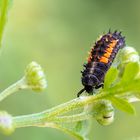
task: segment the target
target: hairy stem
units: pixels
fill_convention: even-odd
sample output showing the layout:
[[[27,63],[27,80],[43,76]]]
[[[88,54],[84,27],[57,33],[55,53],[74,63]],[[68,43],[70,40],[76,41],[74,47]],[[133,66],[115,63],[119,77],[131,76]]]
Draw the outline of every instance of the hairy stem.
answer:
[[[107,95],[106,93],[104,93],[94,96],[83,97],[77,98],[68,102],[65,103],[57,106],[55,107],[42,112],[33,114],[20,116],[14,117],[13,118],[13,122],[15,127],[21,127],[34,126],[38,126],[50,121],[53,120],[57,122],[66,120],[66,122],[76,121],[83,120],[84,120],[91,117],[92,116],[88,115],[87,116],[83,113],[71,116],[65,116],[57,117],[63,114],[85,106],[89,104],[93,104],[96,101],[103,98],[104,96],[108,96]]]
[[[23,78],[12,85],[10,86],[6,89],[0,93],[0,101],[4,100],[4,99],[15,92],[16,92],[24,88],[26,88],[25,80],[24,76]]]
[[[65,116],[53,118],[54,123],[55,122],[66,123],[71,123],[85,120],[89,119],[93,117],[93,115],[84,113],[80,113],[80,114],[71,115],[69,116]]]

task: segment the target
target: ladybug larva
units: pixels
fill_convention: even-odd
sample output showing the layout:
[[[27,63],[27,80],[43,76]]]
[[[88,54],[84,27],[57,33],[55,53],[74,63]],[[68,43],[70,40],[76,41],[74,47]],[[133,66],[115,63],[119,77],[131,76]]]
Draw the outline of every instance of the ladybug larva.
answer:
[[[96,41],[89,54],[89,56],[86,64],[84,64],[84,69],[82,72],[82,76],[81,80],[84,87],[82,90],[81,89],[77,95],[79,97],[83,91],[85,91],[90,94],[93,94],[94,89],[97,89],[104,86],[104,78],[106,73],[109,69],[119,50],[125,46],[125,37],[122,37],[121,32],[116,31],[112,33],[110,31],[106,34],[101,36],[99,40]]]

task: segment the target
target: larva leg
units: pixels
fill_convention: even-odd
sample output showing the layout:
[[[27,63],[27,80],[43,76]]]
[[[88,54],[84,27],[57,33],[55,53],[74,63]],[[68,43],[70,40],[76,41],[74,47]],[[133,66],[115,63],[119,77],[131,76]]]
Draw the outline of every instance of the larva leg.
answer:
[[[85,88],[84,88],[77,93],[77,97],[79,97],[85,90]]]
[[[104,88],[104,83],[101,83],[95,87],[95,89],[102,88],[100,87]]]

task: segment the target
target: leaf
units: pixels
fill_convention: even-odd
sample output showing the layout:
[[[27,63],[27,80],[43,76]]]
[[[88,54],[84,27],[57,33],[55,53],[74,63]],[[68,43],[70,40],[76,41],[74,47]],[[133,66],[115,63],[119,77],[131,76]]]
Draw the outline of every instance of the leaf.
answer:
[[[113,105],[120,110],[126,112],[130,114],[135,114],[135,109],[130,103],[125,100],[114,96],[107,97],[109,98],[107,99],[111,100]]]
[[[83,120],[85,121],[81,121],[77,122],[77,123],[74,129],[73,130],[79,134],[80,134],[84,137],[86,137],[86,135],[88,135],[90,128],[90,120]]]
[[[110,87],[111,85],[116,79],[118,75],[118,70],[116,68],[112,67],[111,67],[109,71],[107,73],[105,77],[105,82],[104,87],[105,89]]]
[[[12,4],[11,5],[12,1],[13,0],[1,0],[0,3],[0,49],[2,45],[2,42],[4,31],[8,16],[8,12],[9,8]]]
[[[55,128],[60,130],[72,136],[77,140],[89,140],[89,139],[77,132],[72,129],[68,128],[65,127],[60,125],[61,124],[57,125],[59,124],[55,125]]]
[[[136,92],[140,93],[140,79],[134,79],[136,80],[132,80],[131,83],[130,83],[126,85],[124,85],[125,83],[122,85],[122,90],[123,88],[124,92]]]
[[[124,73],[122,79],[121,78],[121,83],[125,83],[123,84],[127,83],[132,82],[132,81],[137,75],[140,69],[139,68],[139,64],[137,63],[128,63],[125,67]]]
[[[0,0],[0,8],[1,8],[4,1],[7,1],[9,7],[12,5],[13,1],[14,0]]]

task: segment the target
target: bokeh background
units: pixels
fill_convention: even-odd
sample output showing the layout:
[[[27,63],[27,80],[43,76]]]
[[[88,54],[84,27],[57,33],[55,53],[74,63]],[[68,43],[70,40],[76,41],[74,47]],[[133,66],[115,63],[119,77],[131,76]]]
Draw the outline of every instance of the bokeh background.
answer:
[[[45,70],[48,82],[48,87],[43,93],[35,93],[28,90],[17,93],[9,97],[0,103],[0,110],[6,110],[14,116],[32,113],[39,112],[72,99],[76,97],[76,94],[82,87],[80,79],[81,76],[80,71],[83,69],[82,64],[86,61],[87,53],[94,42],[99,35],[109,30],[110,27],[113,30],[117,29],[122,31],[124,36],[126,36],[126,43],[131,46],[135,47],[139,52],[140,40],[139,38],[140,34],[140,1],[136,0],[58,0],[14,0],[11,8],[4,38],[4,43],[0,57],[0,89],[2,90],[22,77],[26,65],[33,60],[41,64],[44,69]],[[90,135],[91,139],[100,140],[135,140],[135,138],[140,138],[140,103],[136,103],[137,116],[132,116],[116,110],[115,122],[109,126],[101,126],[94,120],[93,125]],[[13,134],[8,137],[0,134],[0,140],[71,140],[74,139],[61,132],[50,128],[39,128],[32,127],[28,128],[21,128],[16,130]]]

